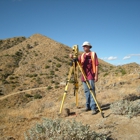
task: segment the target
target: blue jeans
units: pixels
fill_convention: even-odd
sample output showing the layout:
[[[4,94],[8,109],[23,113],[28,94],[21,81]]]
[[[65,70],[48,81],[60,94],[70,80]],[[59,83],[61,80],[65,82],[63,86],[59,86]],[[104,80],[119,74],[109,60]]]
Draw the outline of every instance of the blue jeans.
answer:
[[[88,109],[95,110],[96,104],[92,96],[92,94],[91,94],[89,89],[86,83],[87,82],[83,82],[83,85],[86,99],[86,108]],[[95,96],[95,87],[94,80],[88,80],[89,83],[93,91],[93,92]]]

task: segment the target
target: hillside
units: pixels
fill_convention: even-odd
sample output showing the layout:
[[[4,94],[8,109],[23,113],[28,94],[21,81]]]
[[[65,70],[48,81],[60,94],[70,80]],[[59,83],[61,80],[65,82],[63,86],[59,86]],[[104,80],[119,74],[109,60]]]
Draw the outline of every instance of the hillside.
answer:
[[[4,94],[8,94],[13,91],[23,90],[35,87],[46,86],[53,86],[58,83],[63,82],[65,82],[69,69],[69,67],[70,59],[68,58],[68,54],[72,52],[71,48],[55,41],[47,37],[37,34],[36,34],[32,36],[19,43],[13,47],[7,49],[2,47],[3,51],[1,50],[0,56],[1,60],[0,65],[0,70],[1,72],[0,77],[1,81],[0,82],[1,86],[5,89]],[[100,67],[102,71],[107,71],[111,68],[113,68],[113,66],[101,60],[99,60],[100,64]],[[55,81],[56,83],[53,82]]]
[[[111,136],[112,139],[119,139],[126,140],[132,139],[139,140],[140,138],[138,131],[140,127],[140,118],[139,114],[134,116],[131,120],[124,115],[116,115],[110,111],[110,104],[123,99],[133,98],[134,103],[140,102],[140,65],[133,63],[120,66],[114,66],[100,59],[99,60],[99,79],[96,85],[96,90],[97,98],[105,114],[105,118],[103,120],[99,112],[97,115],[93,116],[88,112],[81,113],[81,109],[84,108],[85,100],[83,92],[82,84],[80,80],[80,72],[79,75],[79,110],[75,106],[75,98],[73,95],[73,82],[69,85],[67,97],[64,103],[64,108],[69,108],[73,113],[66,117],[62,114],[62,116],[58,116],[60,106],[64,91],[66,81],[70,66],[70,60],[68,56],[72,52],[72,48],[40,34],[34,34],[28,38],[22,37],[16,37],[3,40],[0,40],[0,110],[0,140],[9,139],[13,139],[20,140],[24,139],[24,132],[31,128],[36,122],[41,122],[44,117],[53,119],[60,118],[69,120],[74,119],[83,123],[91,125],[91,129],[92,129],[100,133],[105,133]],[[137,109],[140,109],[139,105]]]

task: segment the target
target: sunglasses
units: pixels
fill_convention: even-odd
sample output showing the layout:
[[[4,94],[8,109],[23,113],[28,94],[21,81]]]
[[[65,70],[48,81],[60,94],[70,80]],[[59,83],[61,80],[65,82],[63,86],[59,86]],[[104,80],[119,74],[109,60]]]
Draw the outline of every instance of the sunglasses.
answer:
[[[84,45],[86,46],[82,46],[85,47],[91,47],[87,45]]]

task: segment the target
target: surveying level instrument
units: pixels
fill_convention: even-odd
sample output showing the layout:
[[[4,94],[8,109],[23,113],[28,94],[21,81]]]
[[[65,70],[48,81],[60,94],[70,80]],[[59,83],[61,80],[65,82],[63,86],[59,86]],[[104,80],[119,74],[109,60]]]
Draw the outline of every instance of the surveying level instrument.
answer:
[[[78,67],[81,72],[88,87],[90,91],[90,93],[92,96],[97,106],[99,111],[100,111],[102,117],[104,118],[104,115],[100,107],[96,98],[95,99],[95,95],[88,81],[85,73],[81,65],[78,60],[78,55],[79,51],[78,49],[78,45],[75,45],[72,47],[73,53],[72,65],[71,65],[67,79],[64,93],[61,104],[59,114],[61,114],[63,108],[64,102],[68,89],[68,88],[70,81],[72,73],[74,73],[74,94],[76,97],[76,105],[78,108],[78,87],[79,89],[78,80]]]

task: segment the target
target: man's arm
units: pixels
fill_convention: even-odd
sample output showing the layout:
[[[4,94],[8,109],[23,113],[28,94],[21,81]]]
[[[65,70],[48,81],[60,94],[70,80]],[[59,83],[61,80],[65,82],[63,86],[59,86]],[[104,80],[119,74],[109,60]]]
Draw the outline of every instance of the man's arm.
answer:
[[[96,64],[95,69],[96,69],[95,72],[96,70],[95,75],[95,82],[99,81],[98,80],[98,66],[99,64],[97,54],[95,52],[95,66]]]
[[[98,80],[98,65],[94,68],[96,68],[95,78],[95,82],[99,81]]]

